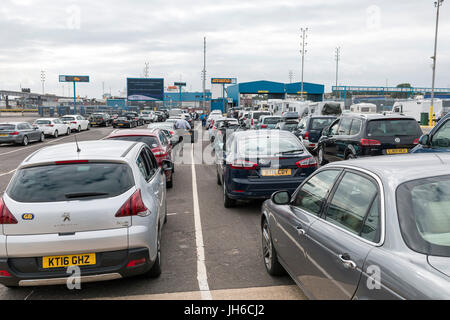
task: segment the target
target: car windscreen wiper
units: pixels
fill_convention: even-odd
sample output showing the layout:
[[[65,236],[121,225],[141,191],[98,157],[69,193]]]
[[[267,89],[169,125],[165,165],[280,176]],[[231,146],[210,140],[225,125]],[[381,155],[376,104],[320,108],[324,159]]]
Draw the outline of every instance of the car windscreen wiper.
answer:
[[[75,193],[65,194],[65,197],[69,199],[80,198],[92,197],[99,196],[105,196],[109,195],[108,193],[96,192],[84,192],[80,193]]]
[[[302,149],[297,149],[293,150],[285,151],[277,153],[278,154],[283,154],[298,153],[302,153],[305,151]]]

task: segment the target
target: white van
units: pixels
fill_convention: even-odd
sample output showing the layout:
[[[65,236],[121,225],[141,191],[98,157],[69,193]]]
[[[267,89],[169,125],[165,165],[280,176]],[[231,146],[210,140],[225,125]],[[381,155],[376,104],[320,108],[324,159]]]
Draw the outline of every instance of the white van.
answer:
[[[394,113],[401,114],[413,117],[419,122],[421,121],[421,113],[429,113],[431,105],[431,99],[422,99],[416,100],[410,99],[408,100],[398,101],[394,103],[392,111]],[[433,112],[435,115],[436,120],[440,118],[445,115],[445,111],[443,107],[443,102],[439,98],[434,100]]]

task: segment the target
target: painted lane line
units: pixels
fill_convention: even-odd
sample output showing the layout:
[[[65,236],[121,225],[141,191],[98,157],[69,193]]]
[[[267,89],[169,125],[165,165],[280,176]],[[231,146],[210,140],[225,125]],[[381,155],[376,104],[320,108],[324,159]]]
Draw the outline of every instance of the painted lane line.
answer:
[[[18,169],[13,169],[15,170],[12,170],[8,172],[4,173],[0,173],[0,177],[12,174]]]
[[[196,246],[197,250],[197,277],[199,288],[201,294],[202,300],[212,300],[212,296],[209,287],[207,275],[205,256],[204,249],[204,245],[200,214],[199,203],[195,165],[194,156],[194,146],[193,144],[191,150],[192,166],[191,164],[192,172],[193,201],[194,216],[195,226]]]

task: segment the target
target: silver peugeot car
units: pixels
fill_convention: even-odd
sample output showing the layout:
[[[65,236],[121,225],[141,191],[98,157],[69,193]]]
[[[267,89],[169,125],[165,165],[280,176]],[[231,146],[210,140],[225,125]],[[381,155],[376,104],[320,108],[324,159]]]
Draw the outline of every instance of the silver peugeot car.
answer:
[[[160,244],[162,227],[166,221],[166,191],[164,170],[171,170],[169,161],[160,168],[150,149],[143,143],[120,141],[91,141],[46,147],[34,153],[23,161],[10,182],[4,195],[0,200],[0,272],[0,283],[9,286],[28,286],[62,284],[66,283],[69,267],[78,266],[81,273],[81,282],[103,281],[141,274],[156,278],[161,273]]]
[[[278,275],[286,271],[310,298],[325,299],[450,299],[450,154],[431,154],[379,157],[371,159],[345,161],[323,167],[306,180],[292,195],[285,191],[276,192],[263,206],[261,223],[264,263],[269,274]]]

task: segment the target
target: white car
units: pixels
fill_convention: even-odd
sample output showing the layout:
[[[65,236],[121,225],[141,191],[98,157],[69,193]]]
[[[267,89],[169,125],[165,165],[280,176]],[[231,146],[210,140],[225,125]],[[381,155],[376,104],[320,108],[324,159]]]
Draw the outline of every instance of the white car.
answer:
[[[211,128],[214,124],[215,121],[219,119],[223,118],[223,117],[222,113],[211,113],[208,118],[207,121],[207,129]]]
[[[89,120],[86,119],[80,115],[68,115],[61,118],[61,121],[69,125],[72,131],[76,131],[79,132],[85,130],[89,130],[90,126]]]
[[[40,118],[42,119],[38,119],[32,124],[37,127],[38,127],[43,131],[45,135],[50,136],[52,136],[56,138],[60,135],[68,135],[71,133],[71,129],[69,125],[61,121],[60,119],[56,118]]]
[[[160,257],[162,229],[166,221],[166,183],[165,172],[173,169],[171,162],[164,160],[161,168],[149,147],[144,143],[111,140],[79,142],[79,153],[76,143],[63,144],[40,149],[21,163],[0,200],[0,225],[3,231],[0,237],[0,283],[9,287],[22,286],[56,285],[65,284],[70,274],[69,267],[78,266],[81,272],[81,282],[103,281],[143,274],[149,277],[158,277],[161,273]]]

